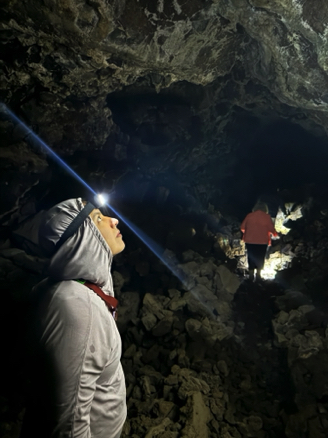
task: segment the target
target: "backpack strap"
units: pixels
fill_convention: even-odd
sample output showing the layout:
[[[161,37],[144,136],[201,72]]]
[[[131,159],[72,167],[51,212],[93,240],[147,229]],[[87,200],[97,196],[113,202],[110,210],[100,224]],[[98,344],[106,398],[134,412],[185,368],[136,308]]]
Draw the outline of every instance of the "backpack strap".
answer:
[[[113,316],[116,322],[117,319],[117,314],[118,300],[115,298],[106,294],[96,285],[90,282],[86,281],[76,280],[79,282],[83,284],[87,287],[92,290],[105,301],[106,304]]]

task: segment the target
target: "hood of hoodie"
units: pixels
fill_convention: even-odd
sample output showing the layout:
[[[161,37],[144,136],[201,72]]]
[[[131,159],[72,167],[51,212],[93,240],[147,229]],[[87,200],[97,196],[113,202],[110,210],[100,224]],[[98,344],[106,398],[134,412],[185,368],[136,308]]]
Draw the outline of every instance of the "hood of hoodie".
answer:
[[[112,279],[110,271],[113,257],[110,249],[100,232],[89,215],[79,228],[76,233],[66,240],[60,248],[55,252],[55,246],[63,233],[72,221],[80,212],[85,207],[81,198],[65,200],[56,205],[46,212],[39,229],[39,244],[46,255],[51,257],[48,269],[48,274],[51,279],[55,281],[72,280],[81,279],[89,281],[99,286],[106,294],[114,296]]]

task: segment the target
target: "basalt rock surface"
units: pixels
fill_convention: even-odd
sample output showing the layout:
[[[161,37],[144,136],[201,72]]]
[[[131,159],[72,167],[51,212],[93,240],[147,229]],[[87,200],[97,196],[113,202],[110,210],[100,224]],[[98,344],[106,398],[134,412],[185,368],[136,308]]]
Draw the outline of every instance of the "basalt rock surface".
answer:
[[[190,186],[191,194],[207,208],[209,201],[220,198],[222,180],[236,171],[240,144],[250,142],[256,137],[256,133],[275,121],[284,119],[301,126],[315,136],[324,138],[328,126],[326,118],[328,100],[327,63],[327,6],[325,1],[264,1],[260,0],[202,1],[195,0],[186,2],[160,0],[155,2],[143,0],[117,1],[37,0],[1,2],[1,24],[0,99],[25,122],[52,148],[90,182],[100,179],[107,188],[114,186],[122,175],[131,170],[139,172],[144,184],[167,171],[175,173],[180,183]],[[3,142],[0,153],[2,165],[1,188],[6,200],[1,207],[3,215],[34,195],[29,192],[33,186],[49,178],[44,148],[35,147],[36,140],[11,117],[2,106],[0,126]],[[163,174],[156,183],[167,193],[172,192]],[[244,176],[240,174],[239,185]]]

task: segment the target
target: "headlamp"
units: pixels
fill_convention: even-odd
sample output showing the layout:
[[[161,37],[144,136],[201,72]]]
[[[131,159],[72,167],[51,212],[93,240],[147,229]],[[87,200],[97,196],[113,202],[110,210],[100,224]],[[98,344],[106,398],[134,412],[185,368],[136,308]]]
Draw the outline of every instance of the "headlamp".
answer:
[[[95,200],[95,204],[97,207],[101,207],[106,205],[108,202],[108,195],[104,194],[97,194],[94,199]]]

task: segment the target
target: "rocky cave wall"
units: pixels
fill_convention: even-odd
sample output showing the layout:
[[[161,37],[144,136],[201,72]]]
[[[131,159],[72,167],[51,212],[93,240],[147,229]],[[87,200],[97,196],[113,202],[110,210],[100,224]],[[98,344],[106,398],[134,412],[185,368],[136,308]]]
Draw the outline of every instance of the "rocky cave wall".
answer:
[[[177,1],[148,2],[144,0],[115,1],[4,1],[1,5],[1,63],[0,92],[1,100],[39,134],[41,138],[63,157],[71,157],[75,167],[90,180],[93,174],[107,175],[104,182],[109,187],[128,169],[140,169],[147,178],[170,168],[199,196],[215,191],[213,198],[218,197],[218,190],[208,181],[206,167],[215,162],[221,174],[227,173],[240,138],[235,138],[236,124],[244,122],[239,113],[247,113],[258,127],[280,117],[299,124],[320,137],[326,132],[327,91],[326,58],[326,27],[327,7],[325,2],[269,1],[191,1],[181,4]],[[1,186],[7,197],[1,212],[14,208],[16,200],[37,181],[45,166],[44,159],[26,144],[26,135],[5,120],[1,125],[4,142],[1,152],[3,168]],[[122,117],[113,100],[120,91],[139,98]],[[157,100],[152,97],[161,91],[167,99]],[[128,128],[124,115],[133,117]],[[14,174],[18,166],[24,175]],[[19,187],[12,181],[21,179]]]
[[[95,189],[111,190],[113,204],[161,244],[168,264],[176,263],[179,280],[127,229],[123,229],[129,248],[116,262],[114,270],[115,288],[121,304],[118,324],[123,338],[123,362],[127,379],[129,417],[122,436],[176,438],[182,436],[192,437],[325,438],[328,430],[327,333],[327,182],[325,166],[327,159],[327,34],[328,6],[323,0],[299,2],[295,0],[171,1],[146,1],[14,0],[1,2],[0,45],[0,128],[2,141],[0,149],[1,229],[0,275],[3,301],[1,318],[4,350],[8,353],[1,403],[1,434],[7,438],[17,437],[29,383],[25,374],[22,335],[29,291],[43,275],[45,261],[26,252],[12,232],[26,217],[67,197],[84,195],[88,192],[46,153],[39,140],[9,114],[8,107]],[[249,283],[236,265],[243,253],[238,224],[261,194],[272,201],[273,209],[287,201],[303,207],[305,217],[291,224],[291,232],[274,245],[272,253],[294,255],[289,269],[279,273],[274,282]]]

